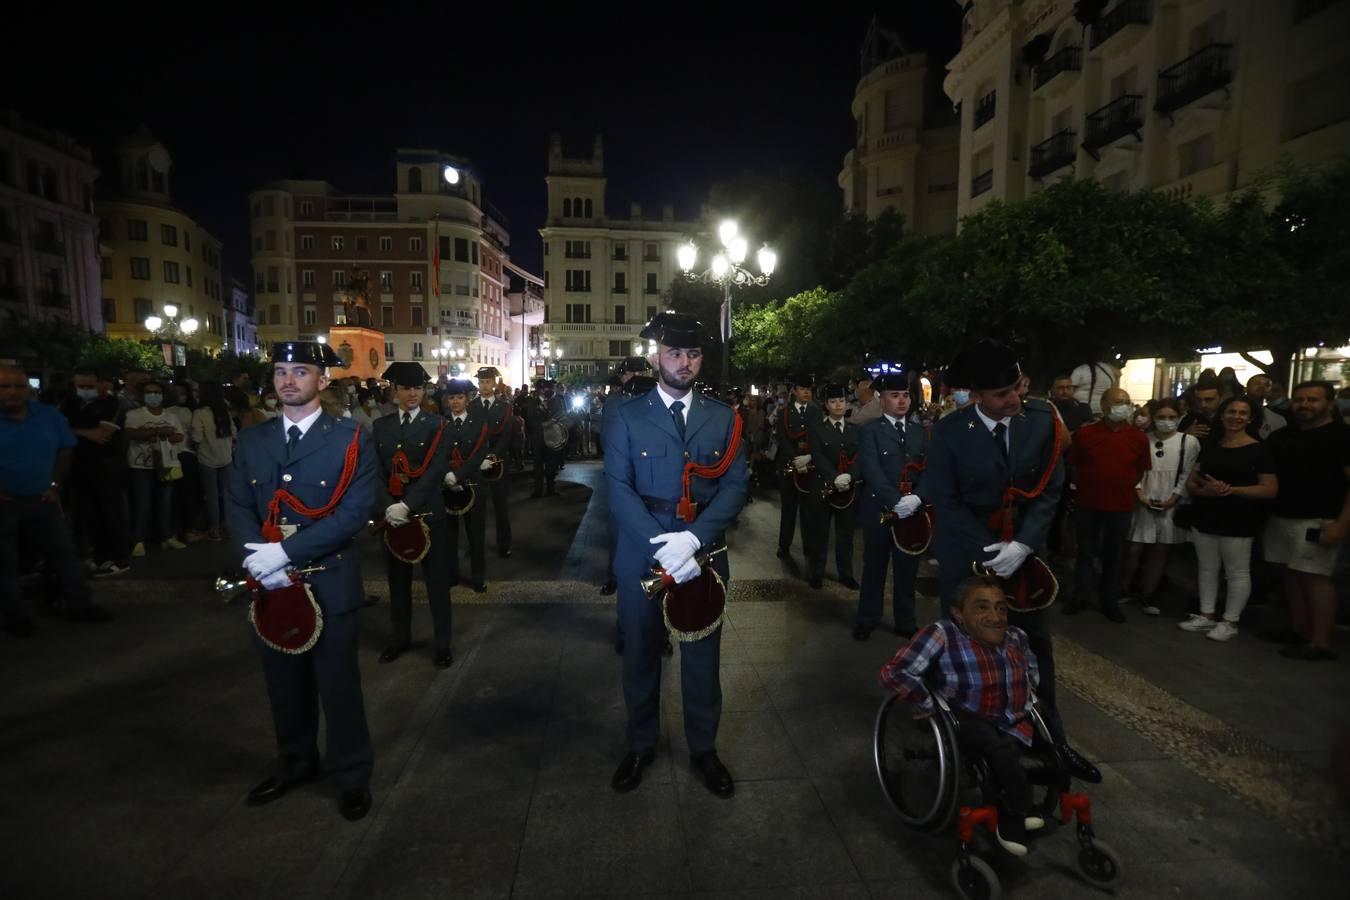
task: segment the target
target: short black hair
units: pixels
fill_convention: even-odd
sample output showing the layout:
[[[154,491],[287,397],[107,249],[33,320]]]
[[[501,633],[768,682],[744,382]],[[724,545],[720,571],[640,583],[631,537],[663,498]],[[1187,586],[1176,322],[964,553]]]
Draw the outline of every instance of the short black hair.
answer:
[[[1336,393],[1336,387],[1332,382],[1325,380],[1306,380],[1295,385],[1289,394],[1290,399],[1298,390],[1311,388],[1320,389],[1325,392],[1328,402],[1334,402]]]
[[[977,590],[983,588],[992,588],[998,590],[1001,596],[1004,592],[1003,583],[1001,579],[991,573],[982,575],[973,575],[966,578],[958,584],[951,603],[952,608],[959,609],[964,605],[965,600]]]

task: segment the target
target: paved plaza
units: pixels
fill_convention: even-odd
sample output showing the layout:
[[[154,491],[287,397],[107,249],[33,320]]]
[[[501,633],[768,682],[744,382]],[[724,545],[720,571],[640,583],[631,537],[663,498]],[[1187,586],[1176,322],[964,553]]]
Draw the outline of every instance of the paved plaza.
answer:
[[[912,898],[955,896],[946,881],[954,847],[951,835],[922,836],[906,831],[880,794],[870,754],[878,669],[896,649],[896,637],[882,629],[861,645],[850,638],[855,594],[831,581],[815,592],[796,576],[803,559],[776,560],[777,497],[761,492],[730,536],[733,585],[722,641],[723,709],[718,751],[737,781],[734,799],[716,799],[690,774],[676,665],[665,666],[662,741],[638,791],[618,796],[608,782],[626,747],[612,598],[600,597],[607,539],[602,474],[595,463],[568,463],[558,497],[529,501],[527,479],[514,482],[515,558],[499,561],[489,541],[489,591],[454,590],[454,666],[434,669],[429,645],[386,666],[375,663],[389,630],[375,539],[362,537],[368,591],[382,600],[362,612],[362,678],[376,753],[372,814],[353,824],[339,817],[333,789],[313,783],[264,808],[245,808],[244,795],[271,763],[272,730],[257,653],[242,605],[225,606],[212,594],[211,579],[238,560],[227,545],[201,544],[140,559],[130,574],[95,585],[116,622],[96,627],[41,617],[34,639],[0,641],[0,897],[359,898],[691,897]],[[1350,656],[1318,666],[1287,661],[1247,633],[1221,645],[1174,628],[1186,605],[1180,592],[1164,601],[1164,615],[1115,625],[1095,613],[1055,618],[1064,721],[1076,746],[1101,764],[1105,783],[1091,788],[1098,833],[1123,857],[1124,877],[1113,889],[1093,888],[1078,874],[1072,833],[1048,835],[1025,861],[998,862],[1007,897],[1132,897],[1345,897],[1350,824],[1330,781],[1331,748],[1350,728]],[[424,604],[414,607],[414,637],[430,640],[430,617]],[[924,567],[920,591],[935,592],[934,570]],[[936,616],[936,602],[925,599],[920,621]]]

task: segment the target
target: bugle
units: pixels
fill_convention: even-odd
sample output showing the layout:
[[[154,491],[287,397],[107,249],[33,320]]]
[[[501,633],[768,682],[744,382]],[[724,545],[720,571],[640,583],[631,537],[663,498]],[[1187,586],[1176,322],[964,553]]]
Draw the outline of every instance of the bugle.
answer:
[[[258,582],[249,572],[245,571],[233,576],[226,574],[216,578],[214,584],[214,590],[226,604],[231,603],[241,598],[260,586]],[[289,570],[293,575],[306,575],[325,570],[323,566],[313,566],[309,567]]]

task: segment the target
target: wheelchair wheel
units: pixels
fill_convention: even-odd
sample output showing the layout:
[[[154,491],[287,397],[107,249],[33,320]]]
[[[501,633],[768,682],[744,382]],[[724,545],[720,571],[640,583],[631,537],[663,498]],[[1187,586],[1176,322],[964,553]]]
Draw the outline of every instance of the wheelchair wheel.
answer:
[[[998,900],[1002,897],[1001,884],[995,872],[984,860],[972,855],[968,857],[965,863],[958,859],[953,862],[951,872],[952,883],[959,895],[965,900]]]
[[[946,826],[954,814],[958,783],[958,761],[951,729],[941,709],[922,721],[913,719],[910,707],[893,694],[882,702],[877,714],[874,733],[874,763],[883,792],[889,804],[906,824],[920,830],[936,831]]]
[[[1103,884],[1115,881],[1120,875],[1120,857],[1110,845],[1094,838],[1089,844],[1080,848],[1077,861],[1081,870],[1088,879]]]

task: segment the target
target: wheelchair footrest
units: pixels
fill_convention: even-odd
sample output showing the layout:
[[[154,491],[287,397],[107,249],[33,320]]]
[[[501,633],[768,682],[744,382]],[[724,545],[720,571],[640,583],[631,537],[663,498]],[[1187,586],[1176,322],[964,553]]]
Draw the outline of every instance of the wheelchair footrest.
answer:
[[[975,829],[982,824],[992,833],[997,833],[998,817],[997,807],[990,805],[977,807],[962,806],[958,814],[957,821],[958,839],[965,845],[973,839]]]
[[[1067,824],[1071,819],[1076,818],[1079,826],[1091,828],[1092,823],[1091,802],[1087,795],[1081,792],[1063,793],[1059,799],[1059,815],[1061,823]]]

